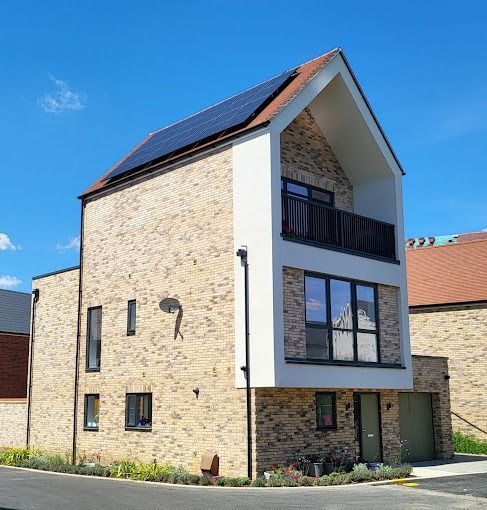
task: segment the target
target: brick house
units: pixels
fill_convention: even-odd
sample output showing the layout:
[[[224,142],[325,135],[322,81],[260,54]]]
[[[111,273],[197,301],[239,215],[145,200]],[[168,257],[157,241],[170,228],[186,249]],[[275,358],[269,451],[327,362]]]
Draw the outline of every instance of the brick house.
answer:
[[[407,244],[407,260],[411,337],[412,349],[415,354],[432,353],[449,357],[452,419],[454,429],[487,441],[487,377],[485,373],[485,358],[487,347],[487,232],[476,232],[457,235],[412,239]]]
[[[0,446],[10,446],[25,443],[25,424],[27,389],[27,379],[29,348],[31,294],[0,289],[0,418],[1,423],[0,432]]]
[[[452,456],[447,359],[410,356],[401,189],[402,171],[341,50],[334,50],[215,106],[150,135],[82,194],[80,267],[34,278],[33,287],[39,290],[29,428],[31,445],[104,461],[128,456],[147,461],[167,461],[197,471],[203,451],[217,451],[222,475],[260,474],[272,465],[291,462],[297,454],[337,455],[351,459],[391,462],[401,457],[401,439],[408,439],[410,458],[447,457]],[[413,419],[430,442],[421,450],[410,436]]]

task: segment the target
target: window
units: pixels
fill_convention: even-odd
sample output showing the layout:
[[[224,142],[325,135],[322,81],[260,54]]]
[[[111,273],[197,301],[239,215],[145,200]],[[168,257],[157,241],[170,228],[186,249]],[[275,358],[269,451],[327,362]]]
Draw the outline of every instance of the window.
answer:
[[[126,395],[126,429],[143,429],[150,430],[152,426],[152,393],[135,393]]]
[[[100,366],[101,342],[102,311],[102,306],[98,307],[90,308],[88,310],[87,345],[87,359],[86,368],[89,370],[99,370]]]
[[[99,394],[91,394],[89,395],[85,395],[85,407],[84,424],[84,428],[90,430],[98,430],[99,424]]]
[[[136,300],[131,300],[129,301],[128,302],[128,307],[127,328],[127,335],[133,335],[135,334],[136,324]]]
[[[316,411],[317,429],[333,429],[337,427],[336,418],[336,393],[323,393],[319,392],[321,393],[316,393]]]
[[[334,193],[329,191],[313,187],[304,183],[301,183],[284,178],[281,179],[281,189],[283,194],[294,197],[301,198],[307,201],[333,207],[334,205]]]
[[[377,290],[375,285],[356,282],[312,274],[306,274],[305,279],[306,352],[307,358],[314,358],[326,360],[352,362],[379,362],[377,314]]]

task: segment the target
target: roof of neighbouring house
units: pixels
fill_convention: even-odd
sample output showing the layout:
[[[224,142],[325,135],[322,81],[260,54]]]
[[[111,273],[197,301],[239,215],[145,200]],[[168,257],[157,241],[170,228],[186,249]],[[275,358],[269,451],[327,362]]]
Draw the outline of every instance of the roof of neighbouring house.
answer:
[[[455,235],[455,242],[437,245],[428,245],[428,237],[423,246],[411,247],[406,250],[409,302],[410,307],[487,301],[487,232],[478,232]]]
[[[30,319],[31,297],[29,293],[0,289],[0,332],[5,333],[30,334]]]
[[[340,48],[337,48],[250,89],[168,126],[149,134],[131,151],[106,171],[96,182],[83,192],[80,199],[102,189],[114,183],[127,180],[160,166],[222,143],[245,133],[266,125],[289,103],[299,94],[312,79],[338,55],[341,54],[367,105],[370,108]],[[221,113],[221,106],[239,98],[252,91],[268,84],[272,85],[274,79],[279,86],[272,90],[263,102],[258,102],[256,108],[252,109],[253,100],[249,100],[246,104],[249,115],[243,119],[240,123],[233,125],[231,120],[226,124],[226,128],[217,132],[201,128],[202,124],[198,123],[196,131],[201,130],[201,138],[194,134],[190,145],[179,146],[173,143],[176,136],[174,132],[180,125],[191,124],[192,119],[198,119],[203,113],[206,121],[215,125],[220,125],[212,115],[212,112]],[[402,171],[401,166],[371,109],[370,110],[388,146]],[[187,133],[191,130],[180,127],[182,133]],[[164,147],[173,147],[165,152]],[[229,109],[235,105],[230,104]]]

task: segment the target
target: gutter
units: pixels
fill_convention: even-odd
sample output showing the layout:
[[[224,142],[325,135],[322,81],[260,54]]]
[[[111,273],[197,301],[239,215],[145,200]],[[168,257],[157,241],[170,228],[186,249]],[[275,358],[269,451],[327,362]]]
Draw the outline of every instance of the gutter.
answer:
[[[74,379],[74,394],[73,417],[73,427],[72,450],[72,464],[76,464],[77,432],[78,397],[79,375],[80,350],[81,336],[81,317],[82,295],[82,281],[83,259],[84,226],[84,217],[85,201],[82,199],[81,204],[80,233],[80,248],[79,271],[78,305],[77,335],[76,344],[75,372]]]
[[[35,288],[32,292],[33,299],[32,310],[31,327],[29,355],[29,365],[28,388],[27,420],[26,427],[26,447],[28,448],[30,445],[30,427],[31,419],[32,385],[33,375],[32,371],[33,367],[34,343],[35,331],[35,320],[37,303],[39,299],[39,289]]]

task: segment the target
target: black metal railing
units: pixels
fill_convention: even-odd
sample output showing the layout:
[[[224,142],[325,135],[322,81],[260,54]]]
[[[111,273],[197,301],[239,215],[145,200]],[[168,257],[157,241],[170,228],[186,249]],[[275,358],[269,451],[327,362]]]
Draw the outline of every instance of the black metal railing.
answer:
[[[396,261],[395,238],[395,229],[394,225],[331,207],[321,205],[302,199],[282,194],[282,233],[285,238],[305,241],[325,246],[338,248],[347,251]]]

